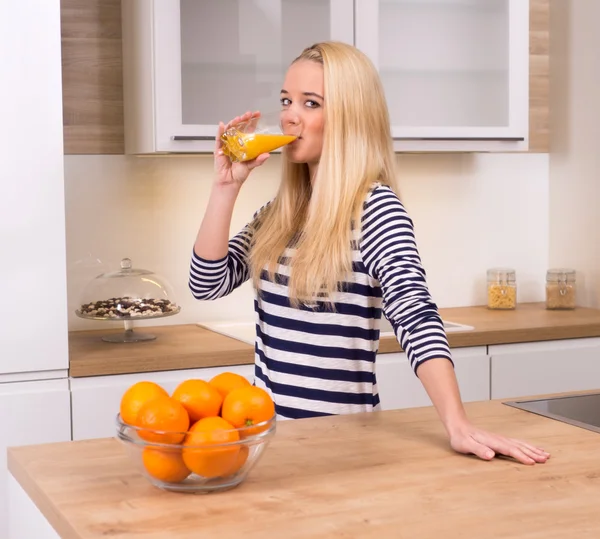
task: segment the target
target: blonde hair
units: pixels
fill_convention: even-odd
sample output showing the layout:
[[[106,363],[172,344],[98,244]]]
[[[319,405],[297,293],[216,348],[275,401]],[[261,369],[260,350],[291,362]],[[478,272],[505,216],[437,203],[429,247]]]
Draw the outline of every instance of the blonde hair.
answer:
[[[289,295],[292,306],[314,303],[317,298],[333,307],[333,295],[352,270],[351,227],[360,227],[362,205],[374,181],[394,188],[394,159],[388,110],[382,85],[375,67],[365,55],[353,46],[336,42],[322,42],[307,48],[294,61],[314,61],[323,65],[324,79],[324,141],[317,173],[311,186],[307,164],[291,163],[283,153],[283,178],[278,194],[266,210],[259,216],[255,224],[249,262],[254,283],[258,290],[262,269],[267,268],[270,279],[274,279],[279,262],[287,247],[295,248],[294,257],[290,260]]]

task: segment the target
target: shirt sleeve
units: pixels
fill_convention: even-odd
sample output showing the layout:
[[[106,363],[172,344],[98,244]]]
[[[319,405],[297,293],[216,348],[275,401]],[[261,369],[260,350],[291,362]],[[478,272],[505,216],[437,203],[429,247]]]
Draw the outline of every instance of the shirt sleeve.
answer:
[[[254,214],[252,221],[248,224],[228,242],[228,252],[226,256],[218,260],[209,260],[199,257],[193,249],[191,259],[189,279],[189,287],[194,297],[199,300],[214,300],[228,295],[249,279],[250,275],[248,260],[254,229],[253,225],[257,218],[269,204],[268,202]]]
[[[371,277],[379,281],[382,288],[384,314],[393,327],[399,343],[408,356],[409,362],[415,373],[420,365],[429,359],[438,358],[445,358],[452,362],[450,349],[441,318],[428,290],[425,271],[422,265],[415,239],[413,223],[397,195],[388,186],[379,186],[372,190],[365,203],[361,223],[360,249],[363,261]]]

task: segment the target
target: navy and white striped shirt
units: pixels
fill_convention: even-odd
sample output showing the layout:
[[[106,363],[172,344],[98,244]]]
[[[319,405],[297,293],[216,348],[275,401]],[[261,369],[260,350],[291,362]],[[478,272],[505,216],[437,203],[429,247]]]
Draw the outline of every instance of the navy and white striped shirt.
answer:
[[[284,263],[278,265],[275,283],[263,272],[260,282],[260,294],[255,291],[256,337],[255,346],[255,384],[269,391],[275,402],[277,415],[282,418],[300,418],[371,411],[380,408],[375,371],[375,363],[379,342],[379,324],[383,312],[391,323],[414,371],[422,363],[432,358],[446,358],[452,361],[447,339],[437,308],[428,291],[425,274],[416,245],[412,221],[396,194],[389,187],[378,184],[370,191],[364,204],[360,229],[354,230],[353,253],[353,271],[342,290],[334,294],[335,312],[318,302],[316,306],[295,308],[290,306],[287,283],[290,267]],[[192,254],[189,287],[198,300],[213,300],[227,295],[250,277],[247,259],[251,241],[251,228],[247,226],[229,242],[228,256],[211,262]],[[294,255],[294,249],[286,249],[283,260]]]

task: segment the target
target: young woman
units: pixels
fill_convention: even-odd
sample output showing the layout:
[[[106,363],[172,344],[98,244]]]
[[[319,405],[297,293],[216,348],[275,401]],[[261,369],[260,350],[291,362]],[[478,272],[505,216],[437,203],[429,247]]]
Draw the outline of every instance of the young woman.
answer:
[[[246,227],[228,242],[232,210],[241,187],[252,170],[267,161],[267,154],[245,163],[233,163],[223,154],[220,136],[228,127],[256,116],[250,112],[219,126],[215,155],[215,178],[208,206],[195,243],[190,272],[190,288],[197,299],[210,300],[225,296],[251,277],[255,290],[256,333],[255,383],[272,394],[279,418],[297,418],[370,411],[379,409],[375,364],[382,312],[390,321],[414,371],[423,384],[442,421],[454,450],[488,459],[501,452],[527,464],[546,461],[550,454],[525,442],[499,436],[474,427],[467,418],[460,397],[448,343],[437,308],[429,293],[410,218],[394,190],[394,159],[387,106],[378,73],[365,55],[350,45],[324,41],[305,50],[289,67],[281,93],[281,122],[284,132],[299,138],[283,150],[283,178],[277,196],[257,212]]]

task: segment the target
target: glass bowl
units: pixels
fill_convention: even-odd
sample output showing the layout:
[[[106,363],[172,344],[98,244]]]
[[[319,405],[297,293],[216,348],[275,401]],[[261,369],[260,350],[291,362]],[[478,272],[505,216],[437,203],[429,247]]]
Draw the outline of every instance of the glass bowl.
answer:
[[[109,342],[136,342],[156,339],[155,335],[144,333],[133,333],[133,321],[161,318],[174,315],[180,312],[180,308],[174,300],[172,288],[166,280],[150,270],[132,268],[132,261],[128,258],[124,258],[121,262],[119,271],[104,273],[99,275],[86,286],[81,296],[80,307],[75,311],[76,315],[84,319],[106,321],[123,321],[125,326],[124,333],[103,336],[102,340]]]
[[[181,433],[182,443],[176,444],[167,444],[148,441],[140,436],[140,432],[157,436],[165,433],[137,427],[124,423],[119,414],[116,419],[117,427],[116,437],[123,445],[131,461],[147,480],[157,488],[168,491],[188,493],[207,493],[223,491],[236,487],[243,482],[264,453],[276,430],[276,420],[274,415],[270,420],[248,427],[233,429],[239,437],[238,441],[224,443],[186,444],[190,432]]]

